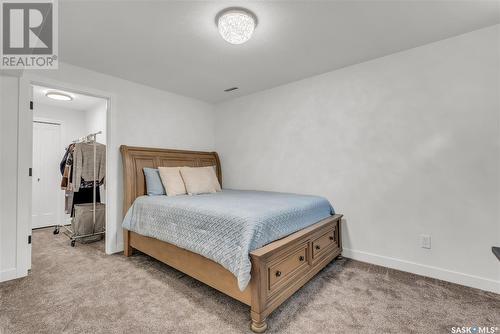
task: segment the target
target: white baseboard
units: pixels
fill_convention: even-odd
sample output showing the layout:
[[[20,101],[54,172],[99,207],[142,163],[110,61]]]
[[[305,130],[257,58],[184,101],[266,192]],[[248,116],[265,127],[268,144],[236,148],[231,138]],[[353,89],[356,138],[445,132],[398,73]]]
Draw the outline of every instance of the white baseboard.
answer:
[[[11,268],[9,269],[8,269],[0,271],[0,282],[2,282],[14,279],[21,277],[19,276],[16,268]]]
[[[344,248],[342,254],[345,257],[360,261],[395,269],[420,275],[438,279],[491,292],[500,293],[500,281],[497,281],[490,279],[458,272],[408,261],[379,255],[371,253]]]
[[[500,293],[500,281],[496,281],[491,279],[481,277],[453,271],[437,267],[426,265],[404,260],[375,254],[371,253],[344,248],[342,254],[345,257],[398,270],[438,279],[491,292]],[[117,241],[116,247],[111,248],[108,254],[111,254],[123,251],[123,241]]]
[[[110,255],[113,254],[119,253],[124,251],[124,246],[123,242],[118,244],[113,247],[112,246],[108,249],[106,250],[106,254]]]

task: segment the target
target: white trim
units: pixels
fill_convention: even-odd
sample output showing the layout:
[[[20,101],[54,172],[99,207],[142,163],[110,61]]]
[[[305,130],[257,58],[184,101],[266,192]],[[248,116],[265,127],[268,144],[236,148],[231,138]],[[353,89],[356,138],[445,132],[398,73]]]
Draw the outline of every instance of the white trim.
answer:
[[[2,282],[18,278],[22,277],[24,276],[19,276],[16,268],[12,268],[8,269],[0,271],[0,282]]]
[[[124,251],[124,243],[123,238],[116,238],[116,245],[114,250],[110,253],[108,253],[108,251],[105,252],[108,254],[115,254],[120,253]]]
[[[417,263],[400,259],[379,255],[362,251],[354,250],[348,248],[344,248],[342,254],[345,257],[360,261],[395,269],[420,275],[438,279],[483,290],[500,293],[500,281],[496,281],[491,279],[467,274],[427,265]]]
[[[32,180],[28,173],[28,169],[32,167],[32,134],[33,130],[32,119],[33,114],[29,107],[29,103],[31,99],[31,94],[29,82],[24,77],[20,77],[18,84],[18,134],[17,159],[18,165],[17,176],[17,191],[16,244],[16,278],[27,276],[28,271],[31,267],[30,256],[31,247],[28,243],[28,236],[31,235],[31,226]]]

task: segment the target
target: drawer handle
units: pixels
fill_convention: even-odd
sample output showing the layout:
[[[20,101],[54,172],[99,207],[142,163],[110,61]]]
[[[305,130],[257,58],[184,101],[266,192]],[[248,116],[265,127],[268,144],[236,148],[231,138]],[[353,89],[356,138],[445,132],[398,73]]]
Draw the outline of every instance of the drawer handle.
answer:
[[[304,256],[299,256],[299,261],[304,261]]]
[[[316,245],[315,248],[316,250],[320,250],[321,246],[320,248],[320,245]]]
[[[329,237],[330,240],[334,240],[334,237],[332,236]]]
[[[275,275],[277,276],[275,277],[280,277],[282,273],[280,273],[282,272],[278,270],[279,271],[276,271]]]

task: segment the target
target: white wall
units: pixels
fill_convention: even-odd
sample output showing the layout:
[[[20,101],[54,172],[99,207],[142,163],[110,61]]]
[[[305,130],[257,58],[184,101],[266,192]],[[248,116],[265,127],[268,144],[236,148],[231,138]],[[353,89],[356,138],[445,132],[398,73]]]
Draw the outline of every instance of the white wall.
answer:
[[[106,126],[106,120],[107,104],[104,99],[103,102],[95,105],[85,112],[85,120],[88,133],[95,133],[100,131],[103,133],[96,136],[96,141],[102,144],[106,144],[107,131]]]
[[[345,215],[344,238],[345,255],[357,259],[500,292],[500,266],[491,251],[491,246],[500,244],[499,189],[499,118],[500,112],[499,91],[499,27],[495,26],[282,86],[216,105],[216,148],[221,157],[225,187],[285,191],[323,195],[330,200],[338,212]],[[419,242],[419,234],[432,235],[432,250],[422,249]]]
[[[122,169],[119,145],[128,145],[203,150],[214,150],[214,123],[213,106],[204,102],[149,87],[60,62],[59,70],[26,71],[20,79],[19,92],[17,88],[17,78],[14,85],[2,85],[2,154],[12,154],[13,159],[7,161],[2,158],[2,191],[6,191],[9,197],[15,200],[10,183],[15,182],[17,167],[23,171],[31,166],[31,123],[27,109],[29,98],[29,82],[44,84],[92,94],[111,96],[111,110],[108,116],[107,141],[108,156],[107,167],[107,189],[108,193],[107,208],[110,227],[106,236],[106,251],[110,253],[122,250],[123,245],[121,225],[122,217]],[[18,213],[23,212],[22,207],[31,207],[30,194],[25,188],[29,188],[30,180],[23,172],[20,176],[22,193],[17,200],[3,201],[11,210],[7,212],[2,210],[0,217],[2,224],[2,247],[7,247],[3,239],[10,240],[14,231],[4,229],[8,221],[9,227],[15,226],[15,218],[10,211],[15,210],[17,202],[19,206]],[[10,256],[16,252],[10,246],[2,254],[0,271],[4,270],[3,256]],[[17,226],[25,227],[30,217],[24,213]],[[19,164],[15,158],[17,144],[20,150]],[[21,133],[18,134],[16,122],[19,114]],[[18,94],[22,105],[17,107]],[[4,188],[5,183],[9,183],[9,188]],[[2,76],[2,82],[9,79]],[[28,234],[28,229],[22,233]],[[7,131],[3,130],[4,124]]]
[[[61,145],[61,159],[64,153],[64,149],[75,139],[84,136],[88,135],[87,115],[86,111],[75,110],[66,108],[51,106],[35,102],[33,115],[36,120],[38,118],[62,122]]]
[[[17,210],[16,212],[17,192],[17,115],[18,103],[17,94],[12,95],[8,92],[12,91],[16,92],[18,85],[18,81],[16,77],[0,76],[0,182],[0,281],[11,279],[18,277],[23,274],[17,271],[18,264],[17,253],[16,230]]]

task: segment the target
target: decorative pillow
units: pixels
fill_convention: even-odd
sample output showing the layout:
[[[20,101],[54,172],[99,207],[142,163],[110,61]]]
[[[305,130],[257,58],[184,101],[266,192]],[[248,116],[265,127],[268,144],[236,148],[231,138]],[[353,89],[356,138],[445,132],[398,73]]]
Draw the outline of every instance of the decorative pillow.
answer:
[[[214,187],[218,193],[219,192],[222,191],[221,186],[218,179],[216,172],[216,166],[211,166],[207,167],[200,167],[203,168],[211,169],[212,179],[213,179]]]
[[[160,167],[158,168],[161,180],[166,190],[167,195],[170,196],[182,195],[186,194],[186,188],[184,184],[183,178],[181,176],[180,171],[180,167]]]
[[[180,171],[186,188],[187,193],[191,195],[207,193],[214,193],[219,190],[220,192],[220,185],[215,174],[214,168],[211,166],[206,167],[181,167]]]
[[[158,169],[150,168],[145,167],[144,169],[143,167],[144,175],[145,175],[147,195],[150,196],[166,195],[166,193],[160,177],[159,171]]]

